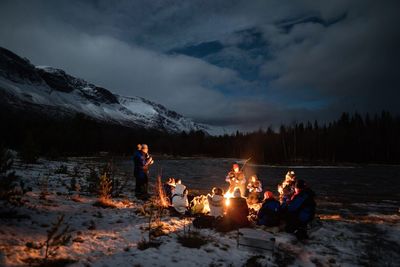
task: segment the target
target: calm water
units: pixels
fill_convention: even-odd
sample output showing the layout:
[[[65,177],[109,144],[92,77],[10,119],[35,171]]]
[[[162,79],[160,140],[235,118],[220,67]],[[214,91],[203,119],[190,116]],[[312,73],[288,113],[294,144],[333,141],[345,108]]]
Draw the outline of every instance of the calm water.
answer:
[[[276,166],[258,165],[248,164],[244,170],[246,175],[257,174],[263,184],[264,190],[276,191],[277,184],[282,181],[288,169],[295,170],[297,178],[305,180],[317,194],[319,203],[327,206],[338,203],[342,204],[343,211],[348,210],[363,212],[377,212],[390,214],[399,212],[400,196],[400,166],[380,166],[330,167]],[[208,192],[214,185],[227,189],[227,184],[224,179],[232,164],[235,160],[231,159],[190,158],[170,159],[155,158],[156,162],[151,169],[151,176],[154,182],[156,175],[161,173],[164,180],[168,177],[180,178],[190,189],[194,189],[203,193]],[[116,164],[125,171],[132,172],[133,165],[131,160],[122,160]]]

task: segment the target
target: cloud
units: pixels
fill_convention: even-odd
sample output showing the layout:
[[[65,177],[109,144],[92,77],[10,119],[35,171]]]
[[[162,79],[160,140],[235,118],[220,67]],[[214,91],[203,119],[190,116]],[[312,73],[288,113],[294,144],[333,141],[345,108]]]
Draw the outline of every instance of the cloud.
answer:
[[[397,18],[395,4],[383,6],[369,3],[367,7],[359,8],[355,10],[348,10],[349,16],[345,20],[328,27],[319,24],[309,23],[295,25],[290,33],[266,33],[267,38],[271,41],[272,47],[275,51],[273,60],[267,61],[261,69],[261,73],[267,77],[274,77],[268,85],[281,94],[287,96],[294,95],[308,99],[326,99],[345,110],[378,111],[387,108],[398,113],[399,109],[393,97],[397,94],[400,83],[394,70],[398,68],[400,53],[394,46],[400,42],[400,34],[396,27]],[[302,89],[308,93],[297,92]]]
[[[81,77],[123,95],[138,95],[148,98],[201,122],[251,129],[286,122],[320,119],[325,121],[337,117],[341,111],[378,111],[384,108],[400,114],[400,108],[395,102],[399,96],[397,73],[400,54],[398,50],[400,39],[397,27],[399,20],[396,13],[399,6],[398,1],[318,1],[306,0],[287,3],[280,1],[221,1],[120,1],[116,4],[109,1],[76,1],[1,1],[0,6],[0,45],[32,60],[34,64],[59,67],[76,76]],[[181,52],[175,54],[167,53],[172,50]]]

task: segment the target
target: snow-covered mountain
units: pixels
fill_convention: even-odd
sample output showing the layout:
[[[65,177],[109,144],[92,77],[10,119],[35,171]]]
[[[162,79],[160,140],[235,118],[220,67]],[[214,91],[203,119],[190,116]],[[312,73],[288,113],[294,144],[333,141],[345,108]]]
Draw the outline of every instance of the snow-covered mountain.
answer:
[[[82,113],[97,120],[121,125],[134,128],[143,128],[171,133],[187,132],[200,130],[210,134],[215,134],[214,128],[205,125],[196,123],[185,117],[158,104],[140,97],[126,97],[115,94],[106,89],[67,74],[63,70],[50,67],[32,65],[27,59],[22,58],[10,51],[0,47],[0,104],[28,112],[32,111],[39,112],[47,116],[60,117],[73,115],[77,113]]]

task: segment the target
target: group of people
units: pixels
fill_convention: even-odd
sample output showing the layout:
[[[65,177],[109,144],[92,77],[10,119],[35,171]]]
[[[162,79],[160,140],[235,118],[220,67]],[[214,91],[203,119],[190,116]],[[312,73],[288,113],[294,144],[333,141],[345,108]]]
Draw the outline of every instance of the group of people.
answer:
[[[268,191],[264,192],[264,200],[261,207],[258,212],[257,217],[257,225],[264,225],[268,227],[273,226],[280,226],[283,222],[285,225],[285,230],[290,233],[294,233],[299,239],[303,239],[307,238],[307,225],[314,219],[316,207],[315,194],[304,180],[296,179],[295,175],[293,171],[289,171],[286,176],[284,182],[277,187],[280,194],[279,199],[275,198],[272,192]]]
[[[258,210],[255,222],[257,225],[269,227],[284,226],[286,231],[295,234],[299,239],[303,239],[307,237],[307,226],[313,219],[315,215],[316,204],[314,198],[315,194],[303,180],[297,180],[294,171],[288,171],[282,184],[278,185],[279,198],[275,197],[271,191],[267,191],[262,194],[263,189],[262,184],[256,175],[252,175],[248,181],[237,163],[234,163],[225,180],[230,184],[226,195],[221,188],[215,187],[206,197],[208,204],[208,215],[197,217],[193,222],[194,225],[215,227],[218,231],[227,231],[251,225],[249,219],[250,209],[248,207],[261,202],[261,206]],[[135,166],[134,173],[136,180],[136,187],[135,191],[138,198],[148,198],[148,169],[154,162],[148,151],[148,145],[139,145],[134,157]],[[171,208],[179,214],[188,214],[190,206],[188,191],[187,187],[183,185],[180,179],[169,178],[163,185],[164,193],[170,204]]]
[[[277,199],[271,191],[266,191],[263,196],[262,204],[257,213],[256,224],[268,227],[277,227],[284,226],[286,231],[294,234],[300,239],[307,238],[307,225],[313,220],[315,215],[316,203],[314,199],[315,194],[304,181],[296,179],[294,171],[288,171],[282,184],[278,185],[279,197]],[[235,187],[233,197],[229,201],[229,206],[226,207],[226,213],[223,215],[220,212],[219,216],[230,217],[231,228],[242,227],[248,224],[248,205],[254,204],[259,198],[259,194],[263,191],[261,183],[256,176],[252,176],[247,186],[248,192],[247,202],[243,197],[242,192],[243,186],[239,186]],[[231,190],[232,185],[246,184],[244,174],[238,169],[238,165],[234,164],[231,172],[228,174],[230,185],[228,192]],[[214,208],[213,202],[209,202],[211,213]]]

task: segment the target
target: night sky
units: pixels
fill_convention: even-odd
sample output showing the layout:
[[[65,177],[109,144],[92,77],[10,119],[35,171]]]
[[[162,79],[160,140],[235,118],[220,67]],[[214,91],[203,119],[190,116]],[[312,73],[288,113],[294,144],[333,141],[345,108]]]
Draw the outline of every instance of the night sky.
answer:
[[[316,120],[327,121],[337,118],[341,112],[379,112],[384,109],[399,115],[400,111],[400,72],[400,1],[369,1],[365,0],[339,1],[248,1],[187,1],[146,1],[10,1],[0,0],[0,45],[30,60],[36,65],[54,66],[122,95],[146,97],[199,122],[241,129],[253,129],[297,121]]]

